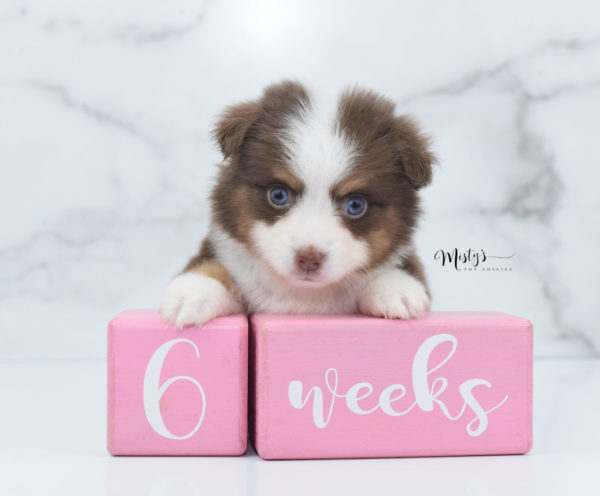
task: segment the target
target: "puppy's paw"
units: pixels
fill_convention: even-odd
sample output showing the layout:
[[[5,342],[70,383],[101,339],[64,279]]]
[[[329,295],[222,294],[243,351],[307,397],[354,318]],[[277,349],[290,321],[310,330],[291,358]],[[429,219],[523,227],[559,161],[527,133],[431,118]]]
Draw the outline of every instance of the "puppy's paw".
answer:
[[[423,284],[407,273],[399,269],[394,269],[380,274],[363,289],[358,299],[358,309],[360,313],[377,317],[406,319],[420,316],[429,310],[430,302]]]
[[[193,272],[187,272],[178,276],[165,288],[161,300],[159,312],[164,319],[174,324],[180,329],[188,325],[194,325],[201,326],[216,317],[244,312],[241,303],[216,279]]]

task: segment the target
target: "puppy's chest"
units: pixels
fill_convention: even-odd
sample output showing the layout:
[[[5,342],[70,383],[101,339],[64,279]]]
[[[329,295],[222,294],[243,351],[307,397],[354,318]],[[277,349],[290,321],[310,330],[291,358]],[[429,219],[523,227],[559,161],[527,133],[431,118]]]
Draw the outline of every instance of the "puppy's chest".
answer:
[[[278,291],[272,286],[261,284],[246,284],[244,280],[239,284],[243,299],[249,313],[279,313],[302,314],[334,314],[355,313],[357,309],[357,299],[358,295],[356,291],[322,291],[311,293],[307,291]]]

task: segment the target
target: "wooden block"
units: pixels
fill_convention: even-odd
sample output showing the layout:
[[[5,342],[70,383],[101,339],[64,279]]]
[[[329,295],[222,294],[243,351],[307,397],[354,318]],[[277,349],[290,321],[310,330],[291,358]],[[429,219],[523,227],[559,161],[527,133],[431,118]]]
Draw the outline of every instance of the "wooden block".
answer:
[[[533,340],[532,325],[528,320],[494,312],[432,312],[422,318],[405,321],[355,316],[294,316],[256,315],[251,318],[250,436],[261,458],[270,459],[436,456],[500,454],[523,454],[530,450],[532,442],[532,394]]]
[[[108,332],[108,425],[107,438],[108,450],[114,455],[241,455],[247,450],[247,388],[248,322],[246,316],[239,315],[215,319],[202,328],[188,327],[181,331],[165,323],[154,310],[128,310],[121,313],[110,322]]]

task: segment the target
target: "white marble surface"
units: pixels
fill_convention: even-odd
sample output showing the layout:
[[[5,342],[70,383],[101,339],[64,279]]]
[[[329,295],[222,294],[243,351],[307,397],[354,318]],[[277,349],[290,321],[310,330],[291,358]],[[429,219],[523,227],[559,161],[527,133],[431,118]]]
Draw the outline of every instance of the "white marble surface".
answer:
[[[251,450],[244,457],[111,457],[106,450],[105,400],[106,370],[104,363],[80,364],[0,364],[0,389],[2,393],[0,415],[0,494],[13,496],[30,495],[118,495],[181,496],[218,495],[279,496],[344,494],[350,496],[398,494],[476,496],[514,496],[597,495],[600,484],[600,425],[597,420],[600,407],[600,359],[540,359],[535,363],[534,396],[534,446],[529,455],[444,458],[297,461],[263,461]]]
[[[399,110],[415,114],[434,137],[440,163],[432,187],[425,192],[427,216],[417,240],[432,284],[436,309],[495,309],[530,318],[536,327],[537,356],[590,355],[600,351],[600,331],[594,318],[599,287],[600,197],[597,193],[600,159],[598,139],[600,104],[600,6],[594,1],[417,2],[209,1],[3,0],[0,7],[0,361],[103,359],[105,352],[105,325],[122,308],[155,306],[164,283],[182,267],[203,236],[207,215],[206,193],[218,156],[207,135],[216,114],[223,105],[255,96],[265,84],[287,76],[319,84],[358,83],[382,91],[399,102]],[[509,272],[457,272],[432,259],[437,249],[484,249],[495,256],[516,253]]]

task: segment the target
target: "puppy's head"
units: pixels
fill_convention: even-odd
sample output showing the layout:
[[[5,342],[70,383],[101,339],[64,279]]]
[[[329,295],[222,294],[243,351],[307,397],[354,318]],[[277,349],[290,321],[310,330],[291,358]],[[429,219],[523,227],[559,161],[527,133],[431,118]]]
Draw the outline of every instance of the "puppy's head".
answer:
[[[419,212],[417,190],[430,182],[433,157],[428,148],[428,141],[408,117],[394,115],[394,103],[372,92],[356,89],[348,90],[336,98],[320,99],[295,82],[286,81],[266,88],[261,98],[227,108],[216,127],[214,135],[226,160],[212,195],[213,219],[224,230],[291,285],[321,287],[336,283],[351,275],[376,267],[409,245]]]

